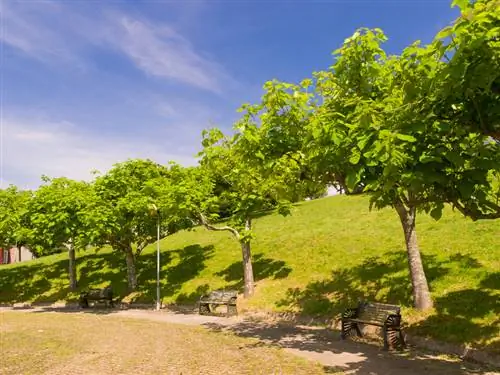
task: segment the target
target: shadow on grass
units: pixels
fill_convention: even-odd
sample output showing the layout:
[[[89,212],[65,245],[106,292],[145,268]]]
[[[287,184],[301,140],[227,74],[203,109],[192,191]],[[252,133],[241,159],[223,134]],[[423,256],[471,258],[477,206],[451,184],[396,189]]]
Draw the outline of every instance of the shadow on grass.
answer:
[[[254,282],[268,278],[279,279],[285,278],[290,274],[291,270],[284,261],[267,258],[261,253],[252,256],[252,264],[254,275]],[[243,266],[242,261],[237,261],[230,265],[226,268],[214,274],[221,277],[227,282],[231,284],[226,287],[228,289],[234,289],[242,291],[244,285],[243,276]]]
[[[269,278],[279,279],[287,277],[291,271],[291,268],[287,267],[284,261],[266,258],[261,254],[255,254],[252,258],[252,262],[254,274],[254,280],[257,281]],[[242,292],[244,284],[243,279],[243,268],[242,261],[237,261],[220,271],[214,274],[217,276],[222,277],[227,284],[225,285],[223,289],[228,290],[235,290]],[[197,288],[194,292],[187,294],[180,294],[176,299],[176,303],[192,303],[197,302],[201,295],[205,294],[214,288],[208,284],[204,284],[197,287]]]
[[[277,307],[294,308],[300,315],[336,318],[347,307],[356,306],[358,300],[370,300],[395,304],[408,307],[412,306],[411,284],[408,276],[406,252],[402,251],[390,251],[378,257],[367,258],[361,265],[335,270],[330,279],[310,283],[304,288],[289,289],[285,298],[277,302]],[[500,274],[494,273],[488,275],[481,280],[477,289],[469,289],[449,292],[443,296],[435,297],[435,313],[417,323],[412,324],[408,331],[443,341],[459,343],[478,343],[496,339],[499,333],[500,300],[498,295]],[[433,283],[448,274],[451,269],[481,269],[481,264],[475,259],[465,254],[455,254],[444,260],[437,259],[435,256],[423,255],[424,268],[432,291]],[[500,352],[499,342],[492,341],[483,348],[495,352]],[[491,322],[492,315],[497,317],[496,322]]]
[[[138,287],[135,292],[129,295],[127,288],[126,265],[124,255],[118,252],[82,252],[77,254],[78,290],[70,293],[68,286],[68,259],[62,259],[51,264],[31,263],[1,268],[0,287],[0,303],[14,303],[30,301],[36,303],[44,303],[60,301],[75,302],[78,298],[79,292],[88,288],[99,288],[108,285],[112,285],[115,298],[119,300],[129,296],[129,302],[151,302],[155,299],[156,281],[156,252],[146,253],[138,257],[136,265],[138,282]],[[191,280],[205,268],[205,261],[213,255],[213,247],[209,246],[192,245],[181,249],[161,253],[161,264],[163,268],[171,263],[174,256],[178,257],[178,262],[173,266],[161,270],[160,276],[162,292],[162,296],[171,296],[177,293],[183,284]]]
[[[161,262],[162,266],[172,263],[174,258],[178,259],[177,263],[160,272],[161,288],[161,297],[170,297],[176,294],[181,289],[183,285],[196,277],[206,267],[204,262],[214,256],[214,249],[211,245],[203,247],[197,244],[191,245],[179,250],[174,250],[167,253],[161,253],[162,257]],[[143,298],[149,301],[156,299],[156,252],[142,255],[140,260],[141,270],[139,276],[139,284],[138,291],[142,293]]]

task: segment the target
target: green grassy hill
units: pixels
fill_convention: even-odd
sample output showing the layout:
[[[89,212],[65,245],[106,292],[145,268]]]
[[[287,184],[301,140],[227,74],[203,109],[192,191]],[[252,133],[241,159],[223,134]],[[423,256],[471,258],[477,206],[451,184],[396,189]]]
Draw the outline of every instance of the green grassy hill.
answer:
[[[419,314],[411,309],[411,291],[402,231],[396,212],[390,209],[368,212],[368,197],[335,196],[298,205],[291,216],[284,218],[274,214],[262,217],[255,222],[256,239],[253,244],[254,271],[257,284],[255,297],[243,304],[244,308],[277,311],[289,311],[310,316],[334,316],[361,297],[405,305],[404,316],[416,333],[451,342],[466,343],[500,352],[500,280],[499,221],[472,222],[449,209],[438,223],[423,214],[418,218],[417,229],[425,266],[436,308],[429,314]],[[211,288],[242,288],[242,271],[240,247],[228,232],[208,232],[199,227],[193,231],[178,233],[162,241],[162,294],[164,303],[193,303],[201,293]],[[75,299],[74,295],[67,295],[67,255],[61,254],[22,264],[0,267],[0,302],[42,302]],[[111,282],[120,295],[128,300],[152,301],[155,292],[156,256],[154,245],[146,249],[139,259],[138,268],[139,290],[132,295],[126,296],[125,260],[121,255],[104,249],[96,254],[93,250],[78,255],[80,287],[101,286]]]

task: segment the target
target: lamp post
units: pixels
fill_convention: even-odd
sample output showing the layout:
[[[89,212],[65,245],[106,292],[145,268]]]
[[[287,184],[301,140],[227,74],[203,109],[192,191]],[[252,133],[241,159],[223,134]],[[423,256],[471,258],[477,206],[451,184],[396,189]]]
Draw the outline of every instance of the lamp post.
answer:
[[[153,204],[152,206],[156,212],[157,220],[157,271],[156,298],[156,311],[159,311],[161,309],[160,292],[160,214],[159,210],[156,205]]]

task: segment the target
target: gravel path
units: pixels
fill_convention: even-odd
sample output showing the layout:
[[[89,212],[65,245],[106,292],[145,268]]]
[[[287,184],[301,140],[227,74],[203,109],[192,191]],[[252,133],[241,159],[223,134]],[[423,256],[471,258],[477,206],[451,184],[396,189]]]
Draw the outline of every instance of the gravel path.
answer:
[[[357,342],[340,340],[338,332],[321,328],[274,323],[267,323],[260,321],[252,321],[241,317],[231,318],[212,316],[204,316],[166,311],[157,312],[149,310],[87,310],[83,311],[71,309],[51,308],[40,308],[22,309],[0,308],[0,310],[30,311],[65,312],[76,314],[92,313],[112,316],[151,320],[161,322],[204,327],[212,331],[229,331],[243,337],[257,338],[262,345],[272,345],[279,346],[289,353],[324,364],[326,373],[341,370],[346,374],[379,375],[394,375],[398,374],[413,375],[433,374],[450,375],[468,375],[476,374],[487,375],[500,374],[499,372],[484,370],[477,366],[465,362],[448,360],[442,357],[417,352],[413,350],[402,353],[390,353],[383,351],[381,347]]]

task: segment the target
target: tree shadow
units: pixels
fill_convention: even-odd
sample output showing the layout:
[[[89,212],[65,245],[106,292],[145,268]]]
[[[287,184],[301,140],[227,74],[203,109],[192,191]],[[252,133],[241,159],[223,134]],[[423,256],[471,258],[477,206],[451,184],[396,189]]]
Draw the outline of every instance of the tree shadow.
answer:
[[[204,263],[214,255],[214,247],[211,245],[203,247],[198,244],[186,246],[184,249],[173,250],[166,253],[162,253],[161,263],[163,267],[170,264],[169,268],[160,270],[161,290],[161,297],[171,297],[178,293],[185,283],[195,278],[206,267]],[[140,284],[139,291],[141,291],[143,296],[150,300],[156,299],[156,253],[144,254],[141,260]],[[176,265],[171,265],[174,259],[178,259]]]
[[[289,289],[285,298],[277,302],[277,306],[298,312],[298,315],[337,318],[346,308],[355,306],[359,300],[370,300],[410,307],[412,303],[411,285],[408,274],[406,253],[402,251],[390,251],[380,256],[368,258],[360,265],[333,271],[330,279],[310,283],[303,289],[297,288]],[[410,322],[409,332],[434,338],[438,340],[462,343],[473,343],[494,351],[499,351],[499,343],[494,341],[499,333],[498,319],[496,324],[491,324],[491,316],[498,316],[500,311],[500,300],[498,296],[499,280],[498,274],[491,274],[480,281],[480,288],[448,292],[445,296],[434,297],[435,313],[418,322]],[[455,254],[446,259],[440,259],[431,255],[423,255],[424,268],[432,291],[432,284],[450,272],[451,268],[466,269],[483,267],[476,259],[464,254]]]
[[[195,291],[190,293],[182,293],[177,296],[176,301],[177,304],[191,304],[197,302],[201,296],[208,293],[211,289],[209,284],[205,283],[197,287]],[[175,310],[175,307],[172,308]]]
[[[321,329],[303,326],[295,326],[278,322],[266,323],[248,320],[229,325],[218,323],[204,323],[205,327],[214,332],[229,332],[241,337],[259,339],[256,343],[248,344],[247,347],[276,346],[290,350],[296,355],[319,361],[324,364],[323,369],[325,373],[337,373],[343,371],[354,374],[371,375],[397,375],[401,374],[410,375],[420,375],[425,373],[451,375],[488,374],[486,370],[477,365],[458,361],[454,362],[427,353],[410,350],[403,353],[399,352],[386,352],[379,347],[360,342],[341,340],[337,332],[327,329]]]
[[[297,288],[289,289],[285,298],[277,302],[277,307],[293,307],[305,315],[312,316],[339,314],[347,307],[353,306],[361,299],[378,300],[382,299],[388,303],[406,305],[410,305],[412,296],[411,288],[406,271],[407,264],[406,253],[399,251],[392,251],[378,257],[369,257],[360,265],[333,271],[330,279],[310,283],[303,289]],[[424,262],[426,266],[426,273],[429,281],[446,271],[446,266],[435,263],[435,257],[427,256]]]
[[[267,258],[261,253],[252,256],[252,264],[254,275],[254,281],[256,282],[267,278],[280,279],[286,278],[290,274],[291,270],[284,261]],[[244,285],[243,274],[243,266],[242,261],[237,261],[215,274],[216,275],[222,277],[227,282],[231,284],[227,286],[227,289],[235,289],[241,291]]]
[[[500,272],[495,272],[497,273],[492,273],[488,274],[488,276],[482,279],[480,283],[480,287],[493,290],[496,291],[500,291]]]
[[[60,301],[76,302],[80,292],[88,288],[101,288],[111,284],[115,300],[121,300],[127,297],[130,302],[152,302],[156,295],[156,252],[145,253],[138,257],[136,265],[138,282],[138,289],[130,295],[128,291],[126,263],[123,254],[110,251],[104,252],[87,251],[78,253],[77,260],[78,288],[76,292],[71,292],[68,287],[68,259],[64,259],[48,264],[38,260],[23,265],[7,266],[0,269],[2,274],[0,278],[0,303],[6,303],[10,304],[30,301],[34,303],[44,303]],[[203,247],[197,244],[180,249],[161,253],[161,261],[162,269],[160,273],[162,296],[171,296],[176,294],[184,284],[200,273],[205,267],[204,262],[213,255],[213,246]],[[172,261],[176,254],[179,261],[175,265],[165,269]]]

